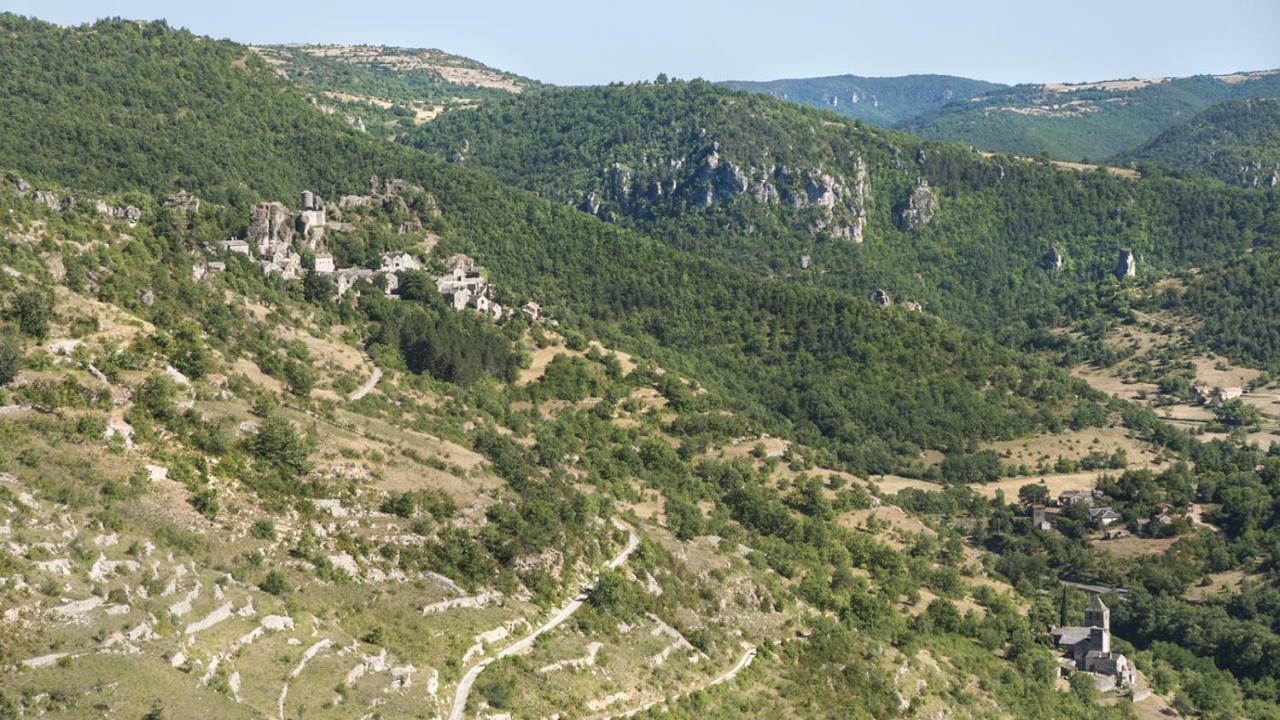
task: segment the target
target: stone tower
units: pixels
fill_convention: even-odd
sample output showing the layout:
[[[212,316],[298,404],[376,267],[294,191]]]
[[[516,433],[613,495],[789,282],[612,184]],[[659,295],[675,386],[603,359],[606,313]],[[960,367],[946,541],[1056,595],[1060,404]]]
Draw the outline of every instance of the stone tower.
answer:
[[[1106,653],[1110,652],[1110,632],[1100,627],[1089,627],[1089,645],[1088,650],[1092,652]]]
[[[1090,627],[1098,627],[1109,633],[1109,610],[1101,600],[1100,596],[1095,594],[1085,611],[1085,626]]]

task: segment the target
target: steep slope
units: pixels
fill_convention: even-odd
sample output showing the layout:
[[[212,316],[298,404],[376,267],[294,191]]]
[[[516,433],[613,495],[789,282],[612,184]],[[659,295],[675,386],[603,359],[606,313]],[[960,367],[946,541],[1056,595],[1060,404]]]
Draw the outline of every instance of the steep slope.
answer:
[[[1047,153],[1055,159],[1071,161],[1105,158],[1139,148],[1173,125],[1188,120],[1215,103],[1232,99],[1280,96],[1280,74],[1273,70],[1220,76],[1122,80],[1077,84],[1022,85],[981,95],[964,102],[952,103],[904,122],[900,127],[928,139],[966,142],[981,149],[1031,156]]]
[[[853,75],[839,75],[824,77],[787,79],[767,81],[725,81],[720,84],[735,90],[764,93],[780,99],[831,110],[840,115],[888,127],[893,126],[948,103],[963,101],[977,95],[1006,87],[1002,84],[946,75],[909,75],[897,77],[865,77]]]
[[[416,49],[373,46],[319,45],[294,44],[290,45],[256,46],[252,49],[260,55],[282,76],[320,95],[322,104],[342,111],[374,134],[392,136],[429,120],[444,110],[464,107],[536,86],[536,81],[490,67],[473,60],[434,49]]]
[[[1280,99],[1248,99],[1223,102],[1213,106],[1186,122],[1167,129],[1150,142],[1138,149],[1115,158],[1116,162],[1151,162],[1169,167],[1190,169],[1207,173],[1228,183],[1256,187],[1275,187],[1280,184]]]
[[[148,79],[107,78],[72,62],[42,92],[102,99],[99,105],[21,104],[25,117],[144,148],[156,113],[174,96],[199,109],[169,154],[110,153],[69,143],[39,148],[45,166],[7,148],[4,159],[62,184],[5,174],[0,190],[0,590],[0,716],[68,717],[616,716],[668,706],[673,717],[1130,718],[1124,693],[1101,701],[1085,673],[1062,693],[1047,626],[1078,622],[1088,597],[1056,586],[1059,577],[1130,587],[1135,602],[1116,606],[1115,644],[1191,712],[1273,716],[1280,659],[1271,579],[1280,465],[1260,451],[1196,442],[1133,404],[1106,400],[1040,364],[901,307],[880,308],[840,292],[786,285],[660,244],[641,234],[347,129],[256,64],[223,64],[237,48],[151,25],[110,22],[69,31],[40,26],[36,67],[51,67],[89,35],[102,62]],[[1100,487],[1133,532],[1159,502],[1181,510],[1193,497],[1212,527],[1179,518],[1158,527],[1174,536],[1130,538],[1147,560],[1124,563],[1090,542],[1081,505],[1063,510],[1052,532],[1031,525],[1031,506],[1047,492],[1045,477],[1057,487]],[[459,249],[475,253],[507,307],[533,296],[559,325],[452,309],[432,281]],[[288,131],[263,119],[241,127],[227,156],[285,163],[272,174],[174,175],[175,167],[213,168],[195,154],[226,138],[205,95],[215,95],[231,118],[258,117],[219,90],[233,82],[295,123]],[[340,297],[319,271],[287,279],[260,250],[226,240],[243,236],[364,268],[407,255],[430,272],[402,270],[398,287],[359,281]],[[1199,576],[1249,572],[1238,596],[1202,601],[1189,594]],[[929,194],[908,180],[907,227],[931,227]],[[294,214],[296,191],[326,182],[325,234],[317,238],[314,195]],[[1044,168],[1027,175],[1055,188],[1079,179]],[[205,200],[165,195],[197,181]],[[368,183],[366,175],[402,170],[404,179]],[[853,474],[895,466],[913,477]],[[1042,437],[993,442],[1035,427]],[[180,70],[208,67],[194,84]]]
[[[939,711],[964,719],[1049,712],[1062,718],[1124,718],[1124,713],[1054,689],[1052,653],[1030,642],[1040,623],[1019,610],[1028,601],[960,548],[958,532],[929,526],[888,504],[873,483],[827,466],[834,454],[766,434],[713,393],[641,356],[621,356],[513,317],[498,325],[468,310],[450,310],[405,272],[405,293],[394,302],[369,285],[354,303],[317,290],[313,279],[285,281],[216,242],[238,230],[246,209],[134,195],[139,205],[118,214],[91,192],[16,182],[0,185],[0,235],[6,240],[0,284],[3,430],[0,434],[0,603],[0,710],[15,716],[349,717],[353,715],[471,717],[496,714],[599,716],[665,705],[683,708],[690,693],[739,693],[743,704],[806,717],[847,716],[851,704],[878,718]],[[388,201],[336,208],[325,241],[335,256],[361,257],[373,240],[442,264],[450,241],[424,250],[424,233],[449,231],[425,191],[399,185]],[[409,373],[418,346],[450,343],[448,328],[396,345],[421,331],[413,316],[456,317],[469,345],[497,334],[537,358],[515,379],[498,369],[471,388]],[[373,391],[357,401],[344,399],[373,370],[371,357],[384,369]],[[408,216],[426,229],[390,234],[384,228]],[[481,180],[459,190],[495,205]],[[838,692],[821,692],[833,672],[840,677]]]
[[[642,235],[513,190],[480,173],[450,166],[420,153],[363,135],[321,112],[236,45],[207,41],[163,26],[116,22],[68,30],[11,17],[5,20],[18,36],[22,62],[12,61],[6,81],[19,111],[5,118],[66,131],[65,142],[44,142],[35,153],[0,147],[0,162],[74,186],[198,190],[208,198],[263,196],[291,201],[306,186],[333,197],[366,189],[369,175],[398,176],[427,188],[441,215],[436,223],[446,242],[474,254],[513,293],[508,306],[532,297],[545,301],[560,315],[629,349],[640,348],[732,397],[734,403],[774,427],[792,427],[804,438],[844,453],[852,467],[888,469],[911,458],[919,447],[950,447],[973,435],[1012,436],[1046,422],[1029,399],[1034,387],[1049,412],[1078,392],[1078,386],[999,347],[972,339],[924,315],[876,308],[869,300],[817,289],[790,287],[668,248]],[[49,74],[59,59],[109,50],[100,62],[66,64],[68,95],[96,102],[38,104],[20,91],[37,83],[22,68],[52,89],[63,86]],[[188,109],[182,118],[163,124],[174,134],[154,137],[157,119],[178,105]],[[83,152],[69,135],[74,128],[100,139]],[[198,84],[185,82],[183,70],[195,67],[208,74]],[[231,138],[232,118],[256,118],[261,124],[242,125]],[[222,155],[202,153],[217,143],[229,143]],[[167,48],[164,54],[147,55],[153,44]],[[243,166],[214,158],[243,158]],[[138,150],[109,153],[110,145]],[[270,118],[253,115],[270,108]]]
[[[980,330],[1017,334],[1020,323],[1060,322],[1078,289],[1114,276],[1125,249],[1134,251],[1139,274],[1155,275],[1237,256],[1275,236],[1277,209],[1273,194],[1225,188],[1210,182],[1125,178],[1101,171],[1080,172],[1008,157],[984,156],[954,145],[933,144],[757,94],[736,93],[707,83],[546,90],[500,101],[477,111],[446,116],[414,133],[414,144],[465,166],[489,169],[501,179],[694,252],[798,283],[819,285],[922,304],[927,311]]]
[[[0,31],[10,38],[0,49],[0,92],[8,109],[0,120],[0,162],[36,181],[44,179],[76,187],[114,193],[140,189],[161,192],[182,188],[212,200],[258,195],[291,198],[305,185],[329,194],[337,186],[359,188],[375,166],[394,157],[392,151],[373,146],[366,136],[335,117],[325,117],[272,73],[259,57],[241,45],[199,37],[158,23],[138,23],[116,20],[68,29],[9,14],[0,15]]]

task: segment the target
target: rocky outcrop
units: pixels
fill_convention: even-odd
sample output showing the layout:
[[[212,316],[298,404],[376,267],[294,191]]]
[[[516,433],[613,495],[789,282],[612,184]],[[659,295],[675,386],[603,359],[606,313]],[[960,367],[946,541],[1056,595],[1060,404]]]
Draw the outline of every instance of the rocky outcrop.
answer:
[[[1117,277],[1122,279],[1136,276],[1136,258],[1132,250],[1128,249],[1123,249],[1120,254],[1120,257],[1115,270]]]
[[[870,196],[870,177],[867,165],[861,157],[854,158],[852,173],[844,175],[826,168],[793,168],[764,156],[746,164],[731,160],[718,142],[711,141],[686,157],[666,158],[645,158],[643,165],[614,163],[604,168],[597,186],[586,191],[576,202],[581,210],[606,220],[615,220],[618,216],[649,217],[659,213],[711,207],[720,203],[746,198],[768,205],[778,204],[792,207],[813,237],[863,242]]]
[[[100,200],[95,202],[95,208],[99,213],[108,217],[125,220],[130,226],[134,226],[141,220],[141,211],[132,205],[120,207],[110,205]]]
[[[733,163],[722,161],[719,152],[719,143],[713,143],[710,151],[705,155],[692,178],[687,182],[687,190],[699,205],[709,206],[716,202],[746,193],[749,186],[748,178],[742,169]]]
[[[246,238],[251,242],[257,242],[268,241],[272,243],[289,243],[293,237],[293,228],[292,215],[284,204],[277,202],[264,202],[253,205],[250,211],[250,222]]]
[[[163,202],[164,206],[175,211],[185,213],[194,213],[199,211],[201,201],[200,198],[185,191],[181,191],[165,196]]]
[[[362,119],[358,116],[348,114],[344,114],[344,120],[347,124],[361,132],[367,132],[366,127]]]
[[[876,289],[871,295],[871,300],[882,307],[887,307],[893,305],[893,298],[888,292],[882,289]]]
[[[1052,247],[1046,254],[1044,261],[1044,266],[1048,269],[1055,271],[1059,271],[1063,268],[1064,262],[1064,256],[1060,249],[1056,247]]]
[[[935,194],[925,178],[918,178],[917,183],[908,196],[899,206],[895,215],[895,219],[899,228],[907,232],[912,232],[928,224],[939,210],[939,203]]]
[[[54,192],[45,190],[37,190],[23,178],[16,178],[11,181],[11,185],[19,196],[45,206],[54,211],[60,212],[73,209],[77,204],[77,198],[70,195],[63,197]],[[101,200],[94,200],[94,206],[97,211],[105,216],[124,220],[133,227],[141,220],[141,210],[133,206],[128,206],[119,207],[110,205]]]
[[[1252,160],[1236,169],[1236,180],[1239,184],[1251,187],[1277,187],[1280,183],[1280,163],[1275,163],[1268,167],[1262,161]],[[1213,153],[1209,153],[1209,159],[1213,160]]]
[[[372,205],[372,197],[363,195],[347,195],[341,197],[338,202],[338,208],[343,209],[365,207]]]
[[[863,159],[859,156],[855,160],[853,181],[847,188],[839,178],[824,172],[805,174],[805,193],[809,205],[819,208],[822,214],[809,228],[814,235],[851,241],[859,244],[863,242],[867,215],[867,205],[870,198],[869,172]]]

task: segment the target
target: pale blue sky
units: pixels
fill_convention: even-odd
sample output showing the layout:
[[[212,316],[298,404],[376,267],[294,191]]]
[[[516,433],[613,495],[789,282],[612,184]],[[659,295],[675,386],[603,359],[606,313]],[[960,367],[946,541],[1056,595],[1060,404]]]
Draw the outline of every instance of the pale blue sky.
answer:
[[[613,2],[545,1],[389,0],[357,3],[271,2],[264,0],[0,0],[0,7],[62,24],[78,24],[106,16],[168,20],[198,33],[245,42],[345,42],[440,48],[551,83],[580,84],[653,78],[659,71],[680,78],[761,79],[839,74],[882,75],[935,72],[1006,82],[1074,81],[1223,72],[1280,67],[1280,0],[1077,0],[1049,3],[1036,0],[803,2],[742,0]]]

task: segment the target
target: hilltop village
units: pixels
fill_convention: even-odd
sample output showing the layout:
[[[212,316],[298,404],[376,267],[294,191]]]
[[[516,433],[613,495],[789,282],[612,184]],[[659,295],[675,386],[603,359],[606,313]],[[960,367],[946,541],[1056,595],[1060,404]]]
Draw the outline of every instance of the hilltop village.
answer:
[[[337,267],[337,260],[326,241],[326,234],[356,231],[355,224],[330,217],[324,199],[310,190],[300,192],[299,208],[296,213],[280,202],[262,202],[251,206],[249,225],[244,238],[228,238],[212,249],[222,260],[197,260],[193,265],[193,277],[198,281],[213,273],[226,271],[226,258],[236,254],[255,260],[265,276],[279,275],[283,280],[298,280],[310,273],[331,280],[337,298],[359,291],[361,284],[381,290],[388,297],[396,297],[404,273],[428,270],[420,258],[405,250],[380,252],[377,265]],[[435,286],[447,305],[456,310],[471,309],[497,322],[518,313],[535,322],[543,321],[542,308],[537,302],[529,301],[517,309],[502,305],[494,299],[494,287],[487,282],[485,270],[467,255],[456,254],[442,260],[444,272],[434,276]],[[390,179],[382,183],[374,176],[370,181],[370,195],[344,195],[337,203],[338,210],[394,205],[404,206],[403,196],[410,193],[423,194],[423,189],[400,180]],[[403,222],[395,229],[401,235],[422,231],[421,220]],[[180,198],[172,201],[175,206],[188,199]]]

